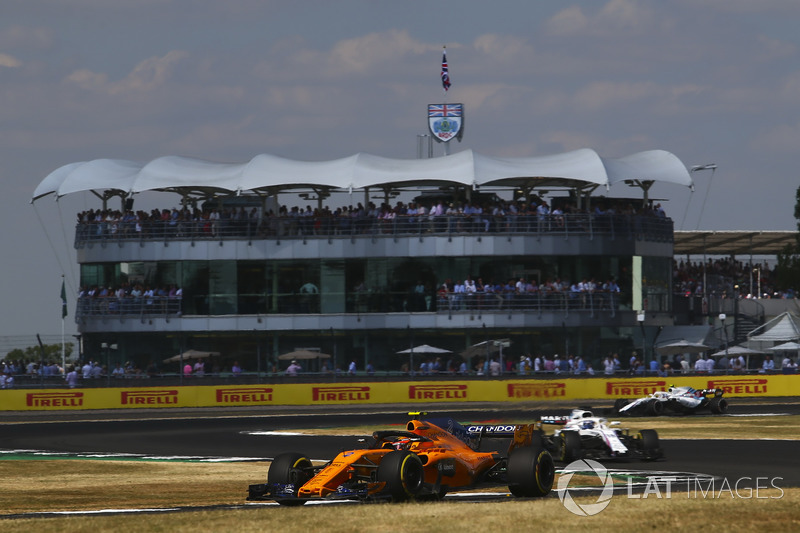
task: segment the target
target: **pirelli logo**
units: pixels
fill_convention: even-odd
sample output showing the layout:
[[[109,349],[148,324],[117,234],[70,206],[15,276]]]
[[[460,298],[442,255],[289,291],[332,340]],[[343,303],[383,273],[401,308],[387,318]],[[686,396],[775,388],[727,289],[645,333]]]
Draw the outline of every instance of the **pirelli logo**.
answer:
[[[715,389],[721,389],[727,394],[766,394],[767,390],[768,380],[756,378],[742,378],[740,379],[735,379],[715,381],[711,380],[708,381],[708,388]]]
[[[467,399],[468,385],[464,384],[455,384],[451,385],[445,384],[440,385],[410,385],[408,391],[409,399],[416,400],[434,400],[457,399]]]
[[[606,396],[646,396],[658,391],[664,390],[666,386],[666,382],[662,380],[627,380],[623,381],[609,381],[606,385]]]
[[[256,404],[272,402],[273,394],[273,389],[268,387],[245,388],[240,387],[238,388],[222,388],[216,390],[216,402],[224,404],[235,403],[251,403]]]
[[[26,393],[26,405],[30,407],[79,407],[83,406],[84,392],[38,392],[36,393]]]
[[[544,382],[540,383],[509,383],[507,386],[507,393],[509,398],[547,398],[564,397],[566,394],[566,383],[560,382]]]
[[[150,390],[140,391],[121,391],[121,405],[174,405],[178,403],[178,390]]]
[[[312,401],[317,402],[344,401],[368,401],[370,398],[370,386],[344,386],[324,386],[312,388]]]

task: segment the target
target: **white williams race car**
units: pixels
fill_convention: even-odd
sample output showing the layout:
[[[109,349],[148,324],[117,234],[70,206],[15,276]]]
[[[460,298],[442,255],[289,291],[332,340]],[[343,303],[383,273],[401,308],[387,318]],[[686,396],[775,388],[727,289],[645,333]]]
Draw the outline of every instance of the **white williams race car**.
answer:
[[[664,457],[660,447],[657,432],[653,430],[641,430],[635,435],[631,435],[630,430],[614,427],[620,425],[619,421],[609,422],[604,418],[594,416],[590,410],[574,409],[569,416],[541,416],[541,424],[562,425],[550,436],[544,435],[545,446],[559,461],[568,462],[581,458],[590,458],[599,460],[610,459],[636,458],[644,460],[656,460]]]
[[[667,391],[658,391],[649,396],[632,401],[622,399],[615,402],[614,409],[620,414],[632,415],[639,414],[658,416],[670,411],[674,413],[692,413],[707,409],[714,414],[725,414],[728,410],[728,402],[723,396],[723,389],[696,389],[687,386],[681,387],[670,386]]]

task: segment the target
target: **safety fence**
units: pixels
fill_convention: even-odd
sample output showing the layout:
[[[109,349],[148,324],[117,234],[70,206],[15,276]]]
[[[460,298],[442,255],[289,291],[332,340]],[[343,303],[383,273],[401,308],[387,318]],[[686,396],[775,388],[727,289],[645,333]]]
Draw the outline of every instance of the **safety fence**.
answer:
[[[697,389],[716,388],[724,390],[726,397],[750,397],[759,398],[795,396],[800,389],[800,375],[761,375],[755,376],[695,376],[676,378],[614,378],[518,380],[512,379],[488,381],[422,381],[319,383],[291,383],[246,385],[98,388],[0,390],[0,411],[27,411],[199,407],[249,406],[282,406],[402,404],[479,402],[542,402],[590,400],[611,403],[620,398],[633,399],[666,389],[672,385],[693,387]]]

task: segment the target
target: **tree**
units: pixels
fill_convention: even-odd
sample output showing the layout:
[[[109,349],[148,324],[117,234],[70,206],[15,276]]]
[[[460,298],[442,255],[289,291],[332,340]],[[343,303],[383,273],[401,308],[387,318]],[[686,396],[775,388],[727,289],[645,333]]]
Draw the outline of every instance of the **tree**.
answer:
[[[38,361],[42,359],[41,349],[38,345],[34,345],[21,349],[17,348],[7,352],[6,359],[13,361],[19,360]],[[46,344],[44,347],[44,360],[48,362],[61,360],[61,344]],[[65,343],[65,358],[69,359],[73,351],[73,343]]]
[[[797,188],[796,195],[796,202],[794,211],[794,215],[797,221],[798,232],[796,236],[796,243],[786,246],[782,252],[778,254],[777,271],[777,288],[783,291],[793,291],[796,296],[800,287],[800,187]]]

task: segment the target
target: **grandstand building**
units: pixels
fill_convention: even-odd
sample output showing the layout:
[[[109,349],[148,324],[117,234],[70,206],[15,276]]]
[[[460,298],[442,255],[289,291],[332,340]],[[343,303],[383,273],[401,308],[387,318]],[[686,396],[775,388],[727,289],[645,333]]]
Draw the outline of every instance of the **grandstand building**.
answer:
[[[66,165],[44,178],[33,198],[91,191],[103,200],[95,208],[80,214],[75,236],[81,288],[75,313],[84,356],[103,360],[110,346],[117,346],[109,361],[131,361],[142,369],[178,370],[161,361],[190,349],[219,352],[222,371],[237,361],[248,371],[268,372],[283,367],[277,356],[303,348],[333,355],[329,365],[345,370],[352,360],[361,372],[371,363],[377,372],[400,372],[408,358],[397,353],[424,344],[450,351],[440,356],[444,364],[478,343],[488,347],[485,355],[518,360],[521,355],[577,355],[596,366],[612,351],[627,357],[673,321],[672,296],[673,222],[646,198],[654,181],[692,187],[690,172],[676,156],[664,151],[643,152],[619,159],[603,158],[590,149],[536,158],[492,158],[468,151],[433,159],[397,160],[362,154],[330,162],[300,162],[262,154],[244,164],[221,164],[179,157],[160,158],[144,165],[126,161],[102,160]],[[136,194],[146,191],[163,192],[163,209],[137,210]],[[613,199],[607,191],[635,185],[638,199]],[[484,356],[480,348],[471,351],[470,368]],[[314,361],[310,370],[321,370],[323,361]],[[414,366],[430,355],[419,353]]]

